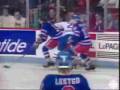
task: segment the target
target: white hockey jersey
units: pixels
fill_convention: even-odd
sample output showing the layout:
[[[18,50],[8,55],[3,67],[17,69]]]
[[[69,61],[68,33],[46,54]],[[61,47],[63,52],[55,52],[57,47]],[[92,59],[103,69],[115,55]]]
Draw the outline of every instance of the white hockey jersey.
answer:
[[[63,22],[55,23],[55,25],[59,30],[63,30],[63,36],[68,35],[73,35],[74,34],[73,31],[73,25],[68,22],[64,22],[66,21]]]

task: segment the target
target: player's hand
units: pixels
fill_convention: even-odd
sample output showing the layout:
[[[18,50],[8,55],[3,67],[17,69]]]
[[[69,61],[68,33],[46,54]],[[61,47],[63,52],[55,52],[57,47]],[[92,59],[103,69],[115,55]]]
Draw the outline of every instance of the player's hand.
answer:
[[[42,39],[41,38],[37,38],[37,39],[36,43],[40,44],[42,41]]]
[[[72,41],[72,37],[71,35],[68,39],[67,45],[68,44],[72,44],[73,40]]]
[[[42,42],[42,39],[41,38],[37,38],[37,40],[34,44],[33,47],[37,49]]]
[[[33,46],[36,50],[39,46],[39,43],[35,42],[33,45]]]

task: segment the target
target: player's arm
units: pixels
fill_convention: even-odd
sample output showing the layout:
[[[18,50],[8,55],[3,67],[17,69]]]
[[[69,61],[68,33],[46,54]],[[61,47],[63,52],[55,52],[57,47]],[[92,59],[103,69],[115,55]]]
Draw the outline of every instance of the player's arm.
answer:
[[[45,77],[41,83],[40,88],[40,90],[48,90],[46,84],[46,82],[47,78]]]
[[[46,90],[44,89],[45,85],[44,87],[44,82],[42,82],[40,86],[40,90]]]
[[[36,49],[40,46],[39,45],[46,41],[48,37],[47,32],[46,32],[43,30],[41,30],[41,32],[38,37],[35,43],[34,42],[34,46]]]
[[[84,76],[80,76],[83,78],[81,78],[82,82],[81,80],[82,84],[82,86],[83,90],[91,90],[90,86],[89,85],[88,81]]]
[[[49,77],[49,75],[47,75],[42,81],[41,85],[40,86],[40,90],[51,90],[51,86],[49,85],[49,81],[51,81]]]
[[[62,23],[56,23],[55,22],[54,27],[58,32],[60,31],[64,31],[64,29],[62,25],[60,24]]]

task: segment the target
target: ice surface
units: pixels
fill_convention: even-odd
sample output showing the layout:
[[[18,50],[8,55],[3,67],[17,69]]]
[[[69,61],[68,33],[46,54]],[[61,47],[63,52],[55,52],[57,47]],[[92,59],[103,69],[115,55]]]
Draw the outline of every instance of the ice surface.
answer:
[[[53,74],[57,73],[57,70],[51,68],[49,69],[44,69],[41,65],[37,64],[31,64],[15,63],[0,63],[0,89],[39,89],[40,84],[42,79],[43,79],[46,74]],[[118,80],[118,71],[119,73],[118,69],[110,69],[102,68],[98,68],[94,71],[89,71],[89,72],[84,70],[82,67],[81,69],[77,70],[73,70],[73,73],[79,73],[85,76],[88,80],[91,88],[94,89],[101,90],[106,89],[104,90],[109,90],[115,87],[110,86],[112,82],[112,86],[114,83],[112,81]],[[3,65],[7,65],[5,64],[10,65],[11,65],[11,69],[10,67],[9,69],[3,68]],[[117,89],[112,89],[115,90]],[[116,86],[116,83],[115,84]]]

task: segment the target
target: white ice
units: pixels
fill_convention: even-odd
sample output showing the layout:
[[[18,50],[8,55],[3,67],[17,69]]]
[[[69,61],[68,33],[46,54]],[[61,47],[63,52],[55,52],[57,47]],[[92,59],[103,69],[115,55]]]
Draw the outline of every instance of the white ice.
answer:
[[[10,89],[8,90],[13,89],[37,89],[35,90],[39,89],[41,81],[47,73],[48,74],[52,74],[57,73],[57,70],[53,69],[45,69],[40,66],[42,65],[36,64],[24,64],[20,63],[18,64],[10,63],[12,64],[8,63],[0,63],[0,89]],[[106,90],[117,90],[118,86],[118,76],[119,72],[118,69],[112,69],[98,68],[94,71],[89,71],[89,72],[84,70],[82,67],[81,69],[77,70],[73,70],[73,73],[79,73],[83,75],[88,79],[90,86],[92,89],[101,90],[105,89]],[[2,67],[4,66],[2,65],[6,65],[4,64],[11,65],[11,68],[7,69]]]

